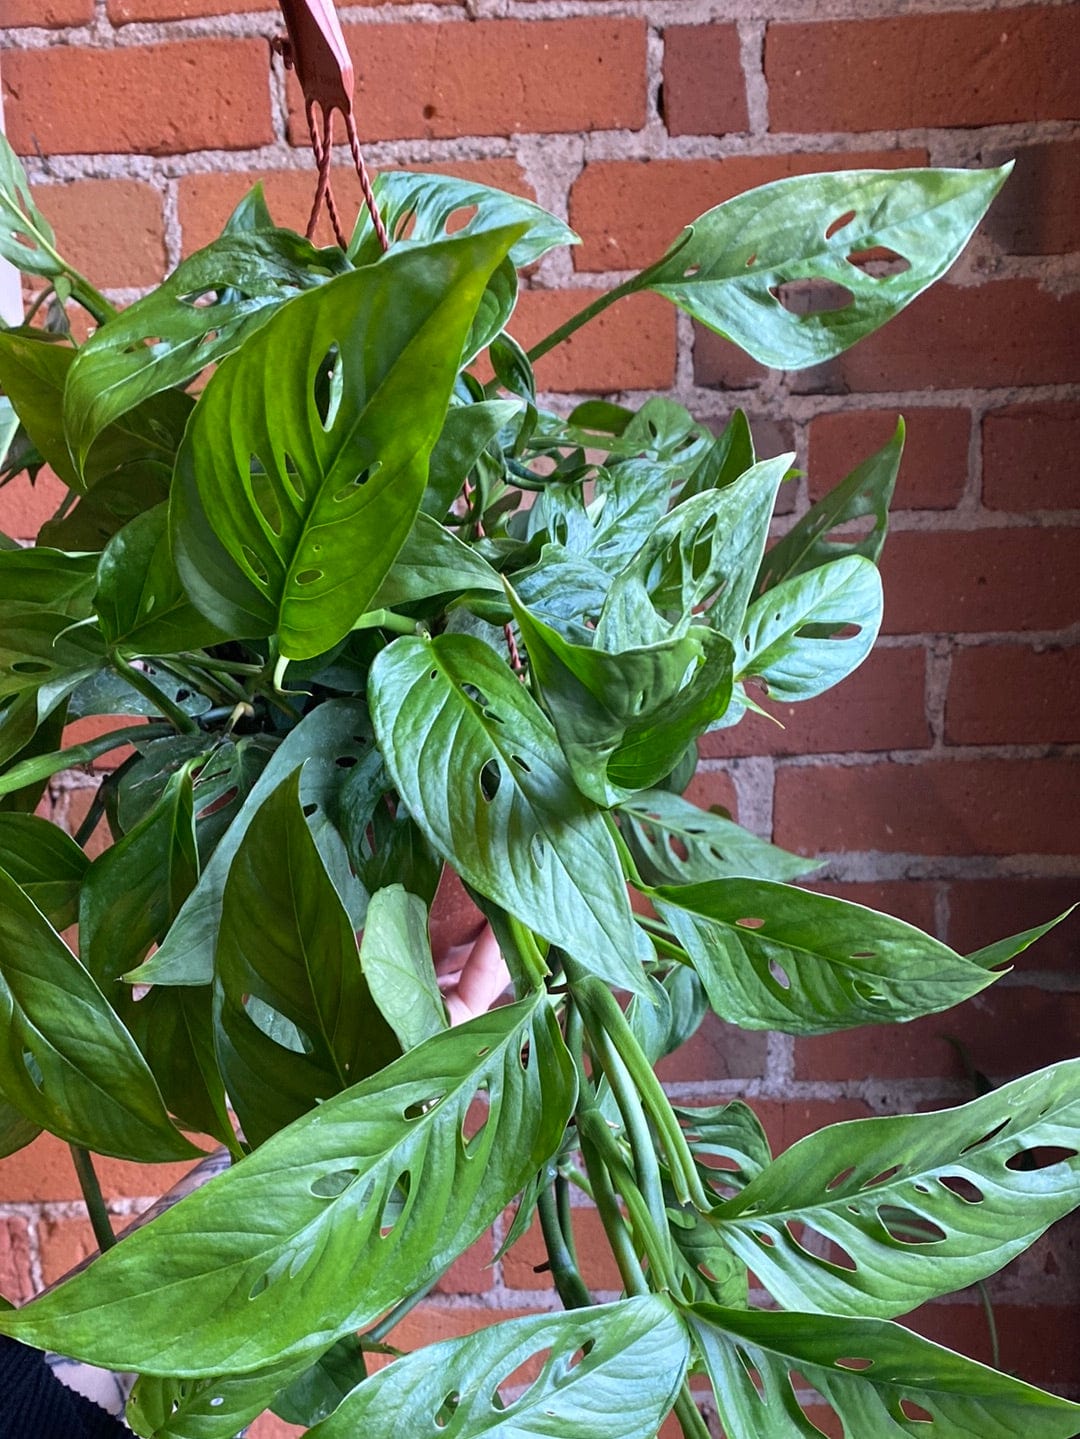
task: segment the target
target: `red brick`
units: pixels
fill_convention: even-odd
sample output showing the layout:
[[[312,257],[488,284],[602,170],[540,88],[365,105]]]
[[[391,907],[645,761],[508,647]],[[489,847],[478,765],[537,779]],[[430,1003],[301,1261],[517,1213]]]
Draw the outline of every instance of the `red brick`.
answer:
[[[454,1262],[435,1287],[436,1292],[446,1294],[481,1294],[493,1288],[494,1276],[492,1265],[494,1250],[491,1231],[487,1230],[482,1237]]]
[[[971,953],[1009,935],[1043,924],[1080,902],[1080,879],[1011,879],[998,877],[992,880],[954,881],[948,891],[948,943],[960,952]],[[1080,913],[1073,913],[1016,961],[1026,973],[1049,968],[1075,974],[1080,956]]]
[[[805,1136],[833,1124],[869,1117],[872,1112],[864,1100],[848,1097],[839,1100],[755,1099],[751,1105],[766,1130],[774,1154],[778,1155]]]
[[[259,11],[266,9],[264,0],[109,0],[107,8],[108,18],[116,25],[140,21],[163,21]]]
[[[904,449],[892,509],[950,509],[960,500],[966,484],[971,420],[970,412],[960,409],[903,407],[906,430]],[[855,465],[884,446],[894,433],[898,417],[896,409],[843,411],[818,415],[810,424],[808,464],[810,498],[819,500],[849,474]]]
[[[355,64],[360,135],[365,140],[572,132],[642,127],[645,122],[645,26],[643,21],[611,17],[523,21],[499,20],[457,24],[397,23],[344,27]],[[295,77],[290,77],[290,138],[294,144],[309,144]]]
[[[925,761],[916,765],[883,764],[828,767],[785,767],[778,772],[775,793],[775,843],[800,852],[879,851],[932,855],[1073,854],[1075,847],[1075,814],[1080,811],[1080,764],[1066,759],[1034,760]]]
[[[262,182],[275,223],[304,233],[315,192],[316,177],[313,169],[268,171],[208,172],[179,178],[179,214],[184,252],[188,254],[217,238],[233,209],[256,182]],[[430,165],[393,167],[407,169],[423,169],[456,176],[534,198],[518,164],[511,159],[494,159],[477,161],[434,162]],[[334,192],[347,227],[351,225],[362,203],[359,183],[352,167],[343,166],[333,169]],[[323,244],[334,243],[325,214],[317,238]]]
[[[253,1422],[245,1432],[251,1439],[293,1439],[310,1432],[303,1427],[289,1424],[272,1413],[267,1411]]]
[[[981,647],[957,651],[953,656],[946,711],[946,741],[961,744],[1048,744],[1080,740],[1080,648],[1035,650],[1011,645]]]
[[[39,1220],[38,1230],[42,1277],[46,1286],[55,1283],[97,1252],[98,1246],[91,1226],[88,1220],[59,1218]],[[118,1228],[114,1219],[113,1228]]]
[[[452,1307],[430,1303],[419,1305],[390,1332],[389,1342],[399,1348],[409,1351],[447,1339],[465,1336],[486,1328],[491,1324],[520,1317],[533,1311],[521,1308],[493,1310],[489,1308],[456,1306]],[[383,1367],[376,1356],[372,1356],[371,1370]],[[539,1372],[539,1363],[532,1376]]]
[[[609,393],[623,390],[664,389],[673,384],[676,352],[675,310],[659,296],[641,293],[619,301],[538,362],[536,369],[538,387],[548,391]],[[509,327],[516,339],[528,349],[599,295],[597,290],[534,290],[523,292]]]
[[[69,262],[100,287],[142,287],[159,283],[166,273],[166,260],[162,198],[151,185],[131,180],[83,180],[34,187],[34,198],[56,230],[59,250]]]
[[[0,488],[0,529],[10,537],[22,540],[33,540],[41,526],[52,517],[62,499],[68,495],[68,489],[48,468],[41,470],[33,483],[24,473]]]
[[[939,283],[888,324],[825,367],[828,385],[852,391],[1003,386],[1071,383],[1080,369],[1080,291],[1057,297],[1030,280],[999,280],[971,288]]]
[[[2,21],[5,26],[14,27],[28,25],[52,28],[89,23],[93,18],[95,0],[5,0]]]
[[[765,1069],[767,1036],[762,1032],[744,1030],[725,1023],[710,1012],[697,1031],[685,1045],[659,1062],[655,1071],[665,1083],[696,1082],[737,1078],[744,1079],[761,1077]]]
[[[737,27],[733,24],[714,23],[705,25],[676,26],[664,29],[663,112],[668,132],[673,135],[696,134],[718,135],[748,130],[749,122]]]
[[[65,727],[62,741],[65,748],[85,743],[116,730],[145,722],[137,716],[93,715],[75,721]],[[93,763],[93,769],[97,771],[113,770],[134,752],[126,745],[100,756]]]
[[[791,132],[890,130],[944,126],[972,126],[1080,117],[1080,96],[1074,80],[1080,65],[1080,33],[1069,7],[1033,6],[1002,11],[913,15],[869,20],[770,25],[765,40],[765,72],[769,87],[770,129]]]
[[[983,163],[996,165],[1014,157],[1015,166],[1007,184],[996,199],[982,225],[983,232],[1006,253],[1024,255],[1065,254],[1080,249],[1080,206],[1076,203],[1080,190],[1080,142],[1039,143],[982,154]]]
[[[781,725],[749,712],[737,726],[705,734],[698,743],[701,755],[711,757],[772,754],[779,755],[873,751],[927,747],[931,739],[925,712],[925,656],[921,648],[891,648],[874,651],[852,676],[821,696],[796,704],[777,705],[766,698],[761,703]]]
[[[1070,1310],[993,1301],[993,1313],[1000,1346],[999,1369],[1034,1385],[1060,1387],[1077,1384],[1075,1356],[1067,1336],[1074,1331],[1074,1315]],[[975,1295],[968,1301],[927,1304],[904,1318],[903,1324],[926,1337],[987,1365],[994,1365],[993,1348],[986,1310]]]
[[[1073,624],[1077,617],[1076,575],[1080,572],[1080,529],[1012,528],[969,531],[899,532],[889,536],[881,563],[885,597],[884,633],[947,633],[1026,629],[1055,629]]]
[[[622,1290],[622,1281],[597,1211],[590,1206],[573,1209],[574,1237],[583,1279],[592,1291]],[[508,1288],[518,1290],[550,1290],[552,1282],[550,1273],[545,1269],[537,1273],[537,1266],[547,1265],[548,1258],[538,1221],[534,1220],[528,1231],[506,1254],[502,1261],[503,1280]]]
[[[67,791],[55,817],[57,822],[69,833],[74,835],[88,816],[96,791],[89,787]],[[89,836],[82,841],[84,850],[91,859],[99,857],[112,842],[107,823],[102,815],[98,820]],[[77,949],[77,929],[65,935],[65,940],[73,949]],[[124,749],[114,752],[122,759],[127,757],[129,750]]]
[[[0,1203],[80,1200],[81,1194],[67,1145],[50,1135],[41,1135],[32,1145],[0,1161]],[[187,1163],[145,1165],[95,1156],[94,1163],[106,1198],[149,1198],[159,1196],[178,1182],[192,1166]]]
[[[754,389],[764,383],[771,373],[768,368],[753,360],[731,341],[695,322],[694,326],[693,359],[695,383],[700,386],[730,390]]]
[[[798,1039],[795,1046],[795,1074],[798,1079],[845,1081],[854,1075],[869,1079],[945,1078],[960,1081],[965,1079],[964,1065],[950,1037],[962,1043],[974,1067],[997,1084],[1060,1060],[1073,1057],[1080,1028],[1080,995],[1010,985],[991,989],[950,1010],[890,1027],[866,1026],[829,1035]]]
[[[575,267],[581,271],[639,269],[657,260],[685,227],[711,208],[749,190],[791,176],[839,169],[886,168],[926,165],[928,152],[918,148],[864,153],[834,152],[687,160],[675,159],[601,160],[588,163],[571,190],[569,220],[584,242],[574,253]]]
[[[859,883],[815,882],[811,878],[807,883],[807,887],[899,918],[930,934],[935,929],[935,885],[925,882],[907,881],[863,882]]]
[[[690,802],[704,809],[718,806],[723,808],[731,818],[738,819],[737,796],[732,776],[724,770],[710,770],[698,769],[684,793],[684,797]]]
[[[1080,403],[1013,405],[989,412],[983,420],[983,503],[991,509],[1020,510],[1066,509],[1080,507],[1080,486],[1075,465],[1067,459],[1080,451]]]
[[[0,1295],[16,1304],[27,1300],[35,1293],[31,1274],[28,1230],[25,1221],[17,1218],[0,1219]]]
[[[170,154],[205,149],[241,149],[268,143],[273,139],[266,44],[259,40],[212,38],[105,50],[62,46],[41,50],[10,50],[5,54],[3,80],[9,140],[19,153],[99,153]],[[99,97],[93,104],[72,104],[72,95]]]

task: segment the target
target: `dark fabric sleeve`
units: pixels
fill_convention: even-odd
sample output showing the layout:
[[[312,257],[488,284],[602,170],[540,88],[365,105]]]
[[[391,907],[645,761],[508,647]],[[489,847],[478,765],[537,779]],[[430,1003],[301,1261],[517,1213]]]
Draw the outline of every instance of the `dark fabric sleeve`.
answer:
[[[0,1335],[0,1439],[131,1439],[131,1431],[96,1404],[68,1389],[55,1378],[41,1353]]]

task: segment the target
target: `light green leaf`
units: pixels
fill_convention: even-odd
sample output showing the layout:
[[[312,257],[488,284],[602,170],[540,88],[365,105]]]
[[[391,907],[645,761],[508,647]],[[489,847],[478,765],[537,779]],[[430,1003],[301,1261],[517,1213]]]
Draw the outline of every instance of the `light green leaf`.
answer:
[[[729,1162],[719,1171],[714,1162],[708,1171],[710,1179],[726,1187],[742,1189],[773,1161],[765,1130],[751,1108],[740,1100],[718,1106],[673,1106],[684,1126],[689,1146],[696,1157],[706,1160],[724,1159]]]
[[[807,1415],[795,1391],[803,1393],[808,1406],[826,1401],[841,1419],[845,1434],[855,1439],[896,1439],[929,1430],[939,1439],[1071,1439],[1080,1425],[1080,1407],[942,1348],[894,1324],[874,1318],[849,1319],[817,1314],[764,1312],[698,1305],[686,1312],[712,1384],[727,1439],[804,1439],[822,1432]]]
[[[380,653],[372,668],[369,698],[380,747],[403,802],[436,849],[471,886],[579,960],[589,970],[628,990],[641,990],[644,980],[641,963],[652,951],[630,912],[617,855],[599,811],[576,790],[553,728],[522,685],[484,643],[469,636],[445,634],[431,641],[402,637]]]
[[[574,1099],[574,1071],[547,997],[540,996],[484,1015],[427,1041],[378,1075],[327,1101],[61,1286],[13,1314],[0,1315],[0,1330],[40,1347],[62,1346],[68,1354],[112,1369],[197,1377],[245,1373],[307,1354],[310,1361],[335,1340],[374,1321],[384,1310],[434,1278],[479,1236],[559,1145]],[[488,1121],[466,1142],[461,1136],[468,1109],[480,1092],[488,1097]],[[404,1189],[407,1201],[387,1215],[387,1204]]]
[[[819,867],[818,863],[785,851],[761,839],[715,810],[703,810],[680,795],[663,790],[652,790],[625,800],[618,808],[619,816],[624,816],[623,833],[641,877],[648,884],[684,885],[721,878],[746,877],[786,882]]]
[[[372,608],[391,608],[442,595],[478,590],[502,594],[502,583],[498,573],[470,546],[463,542],[436,520],[420,511],[401,549],[372,602]]]
[[[986,987],[998,977],[902,921],[840,899],[765,880],[734,878],[681,886],[660,886],[648,893],[700,975],[714,1009],[722,1018],[743,1027],[812,1035],[869,1023],[905,1021],[954,1006]]]
[[[152,1076],[137,1047],[93,979],[14,881],[0,870],[0,1091],[30,1120],[62,1138],[99,1153],[150,1162],[187,1158],[199,1153],[171,1124]]]
[[[188,428],[177,463],[172,516],[173,551],[185,586],[201,612],[232,634],[250,637],[277,634],[282,655],[301,660],[320,654],[339,642],[370,603],[412,526],[426,485],[428,457],[443,424],[462,344],[487,278],[518,232],[502,230],[422,248],[408,247],[297,300],[276,316],[211,378]],[[223,461],[219,436],[230,435],[230,460]]]
[[[350,268],[338,249],[319,250],[288,230],[227,234],[184,260],[163,284],[102,326],[80,350],[68,376],[63,415],[73,457],[80,470],[101,431],[149,397],[186,384],[236,349],[289,299],[321,285]]]
[[[1080,1059],[1035,1072],[953,1110],[846,1122],[828,1127],[796,1143],[714,1215],[726,1241],[782,1306],[837,1314],[894,1316],[992,1274],[1031,1245],[1048,1226],[1080,1204]]]
[[[431,453],[427,483],[421,506],[422,512],[439,521],[443,520],[477,459],[504,426],[521,412],[521,402],[516,399],[483,400],[474,404],[454,404],[448,412],[442,430]]]
[[[829,360],[883,324],[946,272],[963,249],[1012,167],[993,170],[934,169],[842,172],[791,177],[750,191],[709,210],[682,233],[659,263],[638,276],[640,286],[664,295],[705,325],[733,341],[760,363],[779,369],[797,369]],[[840,307],[797,315],[782,304],[783,287],[803,280],[840,288],[852,297]],[[857,261],[864,252],[882,247],[908,263],[881,275],[866,272]]]
[[[361,966],[353,927],[321,859],[301,808],[301,777],[298,769],[278,786],[255,814],[233,858],[225,886],[215,962],[215,1044],[224,1083],[248,1141],[256,1145],[329,1097],[383,1068],[400,1054],[394,1035],[373,1003]]]
[[[674,1402],[687,1365],[689,1346],[685,1328],[666,1300],[651,1295],[572,1312],[537,1315],[496,1324],[465,1338],[443,1342],[398,1360],[357,1386],[332,1416],[311,1431],[313,1439],[395,1439],[405,1432],[413,1439],[438,1439],[445,1433],[457,1439],[532,1439],[544,1435],[572,1436],[576,1439],[652,1439]],[[519,1393],[519,1369],[531,1360],[540,1365],[540,1374]]]
[[[61,930],[73,923],[77,912],[79,889],[86,873],[89,862],[82,849],[58,826],[43,818],[30,814],[0,812],[0,867],[18,884],[56,930]]]
[[[969,955],[969,960],[983,968],[1000,972],[1001,967],[1026,950],[1072,914],[1076,907],[1074,905],[1048,922],[995,942]]]
[[[405,1051],[449,1026],[437,981],[427,928],[427,907],[421,898],[395,883],[371,894],[360,951],[361,964],[373,999]]]
[[[276,1391],[303,1373],[308,1366],[307,1357],[302,1357],[270,1365],[249,1375],[195,1379],[144,1375],[137,1380],[125,1409],[125,1419],[136,1433],[148,1439],[232,1439],[265,1410]]]
[[[50,224],[34,203],[25,171],[10,144],[0,132],[0,255],[21,271],[44,277],[62,276],[67,269],[55,250],[55,235]]]
[[[905,430],[903,419],[898,420],[896,432],[883,448],[858,465],[840,484],[813,506],[763,558],[753,592],[759,595],[782,581],[850,555],[861,555],[876,563],[885,543],[889,509],[903,453]],[[868,515],[874,519],[868,534],[860,534],[854,527]]]

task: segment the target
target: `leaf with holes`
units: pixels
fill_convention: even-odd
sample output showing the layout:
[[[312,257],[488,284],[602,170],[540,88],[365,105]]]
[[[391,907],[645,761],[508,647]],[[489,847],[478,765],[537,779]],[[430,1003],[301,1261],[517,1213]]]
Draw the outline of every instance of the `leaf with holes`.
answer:
[[[304,805],[314,807],[307,819],[324,861],[333,874],[339,871],[344,850],[338,827],[340,790],[349,773],[373,754],[370,720],[361,700],[326,700],[296,725],[278,747],[249,792],[239,812],[229,826],[156,954],[127,978],[138,983],[208,985],[214,977],[213,961],[225,882],[231,864],[250,823],[262,804],[286,777],[302,764],[301,797]],[[353,913],[358,925],[363,914]]]
[[[164,283],[105,324],[81,347],[68,375],[64,401],[64,423],[77,469],[82,470],[99,434],[142,401],[187,383],[242,345],[284,303],[350,269],[339,249],[320,250],[287,230],[227,234],[184,260]]]
[[[724,1019],[748,1029],[778,1029],[788,1033],[815,1034],[871,1023],[904,1021],[952,1007],[988,986],[998,977],[905,922],[840,899],[765,880],[733,878],[680,886],[662,886],[646,891],[698,971],[715,1011]]]
[[[726,1241],[783,1307],[890,1317],[992,1274],[1031,1245],[1048,1226],[1080,1204],[1080,1060],[1072,1060],[1015,1081],[958,1108],[929,1113],[852,1121],[827,1127],[793,1145],[732,1200],[713,1213]]]
[[[709,1177],[724,1186],[741,1189],[769,1166],[773,1158],[765,1131],[751,1107],[737,1100],[717,1106],[672,1106],[686,1131],[687,1141],[695,1157],[705,1161],[715,1161],[708,1170]]]
[[[256,1145],[329,1097],[383,1068],[401,1053],[395,1036],[374,1004],[360,962],[355,934],[310,832],[301,807],[301,778],[299,768],[276,788],[256,812],[233,858],[225,886],[215,960],[215,1044],[224,1083],[248,1141]]]
[[[926,1431],[941,1439],[1070,1439],[1080,1428],[1080,1407],[942,1348],[890,1322],[872,1318],[854,1319],[803,1313],[790,1314],[697,1305],[684,1311],[702,1355],[727,1439],[801,1439],[822,1432],[805,1411],[829,1406],[851,1439],[895,1439]]]
[[[182,1159],[199,1153],[171,1124],[153,1077],[137,1047],[93,979],[13,879],[0,870],[0,1092],[29,1119],[68,1141],[100,1153],[149,1162]]]
[[[658,782],[670,772],[689,743],[727,709],[731,694],[732,646],[723,636],[701,626],[692,627],[682,636],[612,654],[595,647],[571,644],[522,605],[507,587],[513,612],[526,647],[540,698],[551,717],[578,789],[599,805],[608,806]]]
[[[632,917],[615,848],[599,810],[577,790],[552,726],[520,682],[480,639],[447,633],[432,640],[402,637],[380,653],[372,667],[369,698],[380,747],[402,800],[434,846],[467,883],[611,983],[638,992],[644,985],[643,963],[652,949]]]
[[[360,951],[361,964],[374,1001],[406,1051],[449,1026],[437,980],[427,928],[428,908],[420,897],[394,883],[371,894]]]
[[[827,361],[874,331],[941,277],[957,258],[1009,173],[1012,165],[990,170],[935,169],[843,172],[792,177],[747,192],[708,211],[685,230],[661,260],[638,276],[635,287],[655,290],[766,365],[778,369],[797,369]],[[809,307],[801,306],[788,288],[805,283],[810,290]],[[884,272],[873,264],[882,250],[890,263]]]
[[[814,505],[763,558],[753,591],[758,596],[781,582],[846,556],[859,555],[877,563],[886,539],[888,515],[904,447],[905,425],[901,418],[893,435],[884,447],[862,462],[838,485]],[[869,516],[873,519],[868,533],[860,535],[858,526]]]
[[[201,612],[236,636],[277,635],[282,655],[301,660],[323,653],[343,638],[372,600],[412,526],[426,485],[428,457],[441,429],[457,371],[457,358],[487,278],[518,233],[502,230],[393,253],[383,262],[338,279],[286,307],[217,370],[203,393],[178,457],[172,512],[173,551],[186,589]],[[230,459],[223,460],[220,435],[230,436]]]
[[[350,1439],[361,1432],[367,1439],[394,1439],[404,1431],[413,1439],[481,1439],[523,1439],[543,1435],[573,1435],[575,1439],[652,1439],[672,1406],[686,1370],[689,1353],[687,1330],[667,1300],[652,1295],[571,1312],[536,1315],[495,1324],[476,1334],[440,1343],[398,1360],[357,1386],[330,1417],[311,1431],[312,1439]]]
[[[304,1373],[309,1366],[307,1356],[301,1356],[246,1375],[195,1379],[144,1375],[137,1380],[125,1409],[125,1420],[136,1433],[148,1439],[232,1439],[265,1410],[277,1391]]]
[[[786,882],[819,867],[818,863],[773,846],[715,810],[703,810],[680,795],[664,790],[651,790],[632,797],[618,806],[621,829],[639,873],[646,884],[686,885],[721,878],[746,877]]]
[[[75,921],[79,891],[90,862],[79,845],[55,824],[32,814],[0,812],[0,867],[18,884],[56,930],[62,930]]]
[[[331,1098],[60,1287],[0,1321],[0,1329],[33,1345],[52,1348],[59,1338],[72,1356],[115,1369],[194,1377],[242,1374],[301,1355],[315,1356],[339,1338],[372,1322],[389,1306],[433,1280],[485,1230],[560,1144],[575,1097],[574,1070],[548,999],[542,995],[492,1012],[428,1040],[373,1078]],[[469,1108],[484,1096],[487,1120],[475,1131]]]
[[[25,170],[8,141],[0,134],[0,255],[17,269],[27,273],[44,277],[60,276],[66,272],[66,266],[55,250],[55,235],[49,223],[34,203]]]

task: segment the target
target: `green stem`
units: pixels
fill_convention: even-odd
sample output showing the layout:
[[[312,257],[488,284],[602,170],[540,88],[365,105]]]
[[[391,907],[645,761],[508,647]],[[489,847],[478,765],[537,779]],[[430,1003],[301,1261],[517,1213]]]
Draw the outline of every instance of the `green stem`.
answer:
[[[590,1140],[583,1132],[581,1138],[581,1151],[590,1180],[597,1209],[622,1279],[627,1295],[643,1295],[649,1293],[649,1286],[635,1250],[628,1226],[619,1207],[618,1200],[605,1166]]]
[[[553,1185],[547,1185],[540,1192],[538,1199],[538,1210],[543,1238],[549,1259],[552,1278],[565,1308],[570,1309],[588,1307],[592,1300],[578,1269],[559,1215]]]
[[[104,783],[101,783],[95,793],[85,817],[73,835],[74,840],[80,847],[84,847],[95,830],[105,811]]]
[[[100,325],[119,314],[117,310],[83,275],[67,267],[67,275],[72,285],[72,296]]]
[[[420,1289],[400,1302],[377,1324],[359,1336],[362,1347],[367,1343],[380,1344],[384,1341],[386,1335],[420,1303],[425,1299],[445,1272],[445,1270]]]
[[[527,352],[528,360],[533,363],[557,346],[619,299],[633,293],[642,288],[643,272],[598,298],[571,317]]]
[[[398,614],[388,609],[383,608],[363,613],[352,625],[353,631],[370,628],[380,628],[402,635],[415,635],[417,631],[417,621]]]
[[[533,932],[519,920],[512,916],[507,916],[510,930],[523,962],[536,988],[541,988],[550,973],[550,969],[540,950]]]
[[[111,656],[111,661],[118,674],[165,716],[179,732],[186,734],[196,734],[200,733],[197,721],[185,712],[162,692],[145,673],[132,665],[119,654],[115,653]]]
[[[708,1428],[693,1398],[688,1382],[684,1381],[674,1406],[674,1410],[683,1432],[684,1439],[712,1439]]]
[[[99,1182],[89,1152],[84,1148],[71,1144],[69,1147],[78,1179],[95,1237],[102,1254],[117,1243],[111,1224]]]

